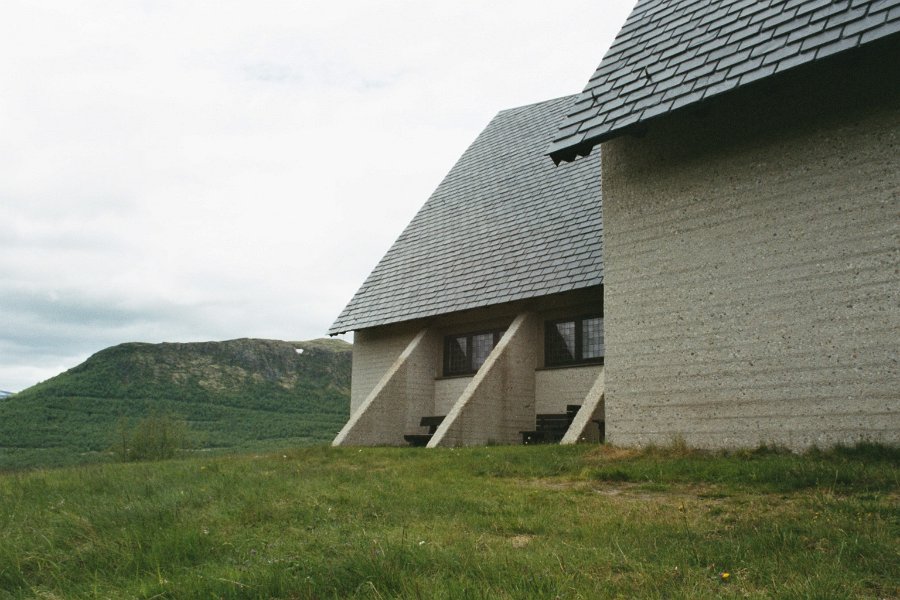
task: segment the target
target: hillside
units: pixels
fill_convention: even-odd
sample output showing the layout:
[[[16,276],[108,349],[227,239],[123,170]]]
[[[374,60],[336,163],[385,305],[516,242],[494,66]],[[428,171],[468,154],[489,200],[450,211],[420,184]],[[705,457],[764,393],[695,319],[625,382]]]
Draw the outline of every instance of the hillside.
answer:
[[[301,342],[249,339],[220,342],[147,344],[129,342],[100,351],[80,365],[0,402],[0,469],[28,466],[49,466],[104,460],[120,419],[133,420],[149,414],[173,414],[187,421],[195,449],[255,450],[329,441],[348,417],[349,404],[351,345],[340,340],[317,340]]]

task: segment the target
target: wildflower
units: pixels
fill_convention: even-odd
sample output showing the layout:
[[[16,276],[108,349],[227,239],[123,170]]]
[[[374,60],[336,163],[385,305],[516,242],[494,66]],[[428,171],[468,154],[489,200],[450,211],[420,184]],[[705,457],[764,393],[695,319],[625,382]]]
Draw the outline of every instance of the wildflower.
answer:
[[[728,572],[721,572],[720,577],[721,581],[726,582],[728,581],[730,577],[730,573]]]

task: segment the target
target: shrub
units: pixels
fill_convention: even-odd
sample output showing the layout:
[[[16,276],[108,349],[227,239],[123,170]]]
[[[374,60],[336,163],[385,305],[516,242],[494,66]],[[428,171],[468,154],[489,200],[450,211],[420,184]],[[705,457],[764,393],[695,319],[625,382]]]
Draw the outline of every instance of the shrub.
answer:
[[[152,460],[161,460],[173,458],[177,451],[186,447],[188,440],[188,428],[186,422],[181,419],[177,419],[170,415],[150,415],[139,420],[133,426],[129,426],[127,420],[120,420],[117,429],[116,441],[114,449],[120,460],[127,461]]]

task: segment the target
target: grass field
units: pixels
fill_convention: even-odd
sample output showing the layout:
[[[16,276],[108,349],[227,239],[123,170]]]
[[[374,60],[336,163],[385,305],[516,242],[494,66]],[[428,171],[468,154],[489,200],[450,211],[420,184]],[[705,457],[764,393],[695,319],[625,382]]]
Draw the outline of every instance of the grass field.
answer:
[[[108,464],[0,475],[0,598],[900,598],[900,450],[869,446],[797,455],[765,450],[727,455],[708,455],[677,447],[639,452],[599,446],[549,447],[493,447],[451,450],[306,448],[269,455],[197,458],[156,463]]]

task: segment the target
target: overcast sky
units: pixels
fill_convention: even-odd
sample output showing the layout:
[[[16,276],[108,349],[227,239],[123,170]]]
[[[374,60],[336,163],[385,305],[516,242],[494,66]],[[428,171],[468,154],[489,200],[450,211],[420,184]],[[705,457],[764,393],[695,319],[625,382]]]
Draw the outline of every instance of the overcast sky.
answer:
[[[633,0],[576,0],[562,4],[530,0],[454,1],[160,0],[3,0],[0,4],[0,390],[17,391],[78,364],[94,352],[125,341],[191,341],[257,337],[297,340],[321,337],[371,269],[477,134],[499,110],[580,92],[633,5]]]

